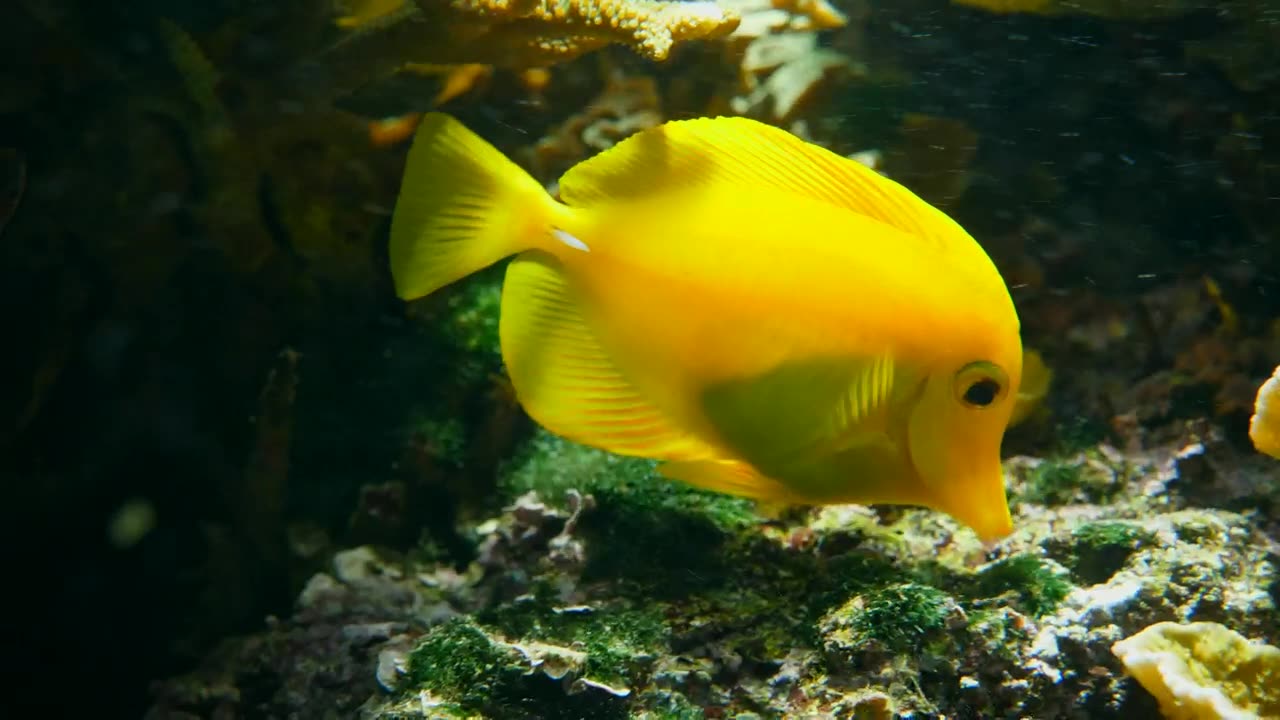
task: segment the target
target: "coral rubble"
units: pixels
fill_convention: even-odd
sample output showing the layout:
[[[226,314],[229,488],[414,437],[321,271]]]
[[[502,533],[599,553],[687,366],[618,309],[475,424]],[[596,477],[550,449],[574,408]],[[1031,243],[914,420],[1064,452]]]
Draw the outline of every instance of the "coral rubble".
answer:
[[[1280,610],[1268,591],[1280,577],[1280,562],[1259,542],[1257,521],[1244,513],[1189,509],[1157,500],[1110,506],[1017,504],[1020,531],[989,552],[947,518],[920,510],[887,517],[840,506],[768,520],[749,514],[741,501],[681,488],[651,476],[651,466],[545,438],[507,475],[509,492],[522,493],[503,515],[477,525],[472,538],[483,550],[467,570],[350,550],[334,573],[313,577],[296,617],[245,643],[278,648],[273,660],[297,673],[335,671],[291,661],[282,638],[319,629],[312,618],[317,599],[323,599],[336,637],[354,637],[360,627],[387,628],[357,655],[369,695],[343,701],[363,718],[522,717],[571,712],[593,717],[741,716],[889,716],[964,713],[980,716],[1115,717],[1151,709],[1150,699],[1125,680],[1111,645],[1155,623],[1201,618],[1224,622],[1275,642]],[[1154,483],[1177,485],[1182,472],[1173,453],[1102,461],[1132,498]],[[167,711],[196,711],[215,693],[195,694],[188,688],[226,682],[226,654],[211,667],[166,686]],[[293,703],[297,713],[319,698],[282,694],[269,683],[255,700],[246,686],[239,702]]]

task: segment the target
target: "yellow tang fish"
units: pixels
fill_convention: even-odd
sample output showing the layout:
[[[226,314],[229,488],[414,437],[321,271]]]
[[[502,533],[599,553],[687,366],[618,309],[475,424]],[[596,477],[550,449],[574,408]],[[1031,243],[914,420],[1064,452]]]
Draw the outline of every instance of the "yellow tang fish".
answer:
[[[662,475],[701,487],[771,502],[820,504],[852,502],[918,504],[947,512],[990,541],[1012,532],[998,451],[1019,387],[1022,359],[1018,320],[1007,288],[983,249],[957,224],[901,186],[861,165],[765,124],[733,116],[674,121],[643,131],[568,170],[559,183],[560,201],[497,150],[448,115],[427,114],[414,139],[392,221],[389,258],[397,292],[405,300],[420,297],[508,256],[499,327],[502,354],[518,399],[532,418],[558,436],[620,454],[659,459]]]
[[[1272,376],[1260,386],[1256,396],[1254,413],[1251,418],[1249,432],[1251,440],[1258,451],[1280,459],[1280,366],[1277,366]]]

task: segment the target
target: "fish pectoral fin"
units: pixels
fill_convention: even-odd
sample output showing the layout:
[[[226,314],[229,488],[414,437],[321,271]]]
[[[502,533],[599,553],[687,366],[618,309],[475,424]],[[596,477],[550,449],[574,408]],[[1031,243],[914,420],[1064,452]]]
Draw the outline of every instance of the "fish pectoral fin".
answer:
[[[883,437],[883,419],[895,388],[895,363],[886,355],[861,359],[826,359],[788,364],[756,378],[715,385],[703,394],[704,411],[727,445],[739,449],[745,457],[767,472],[801,465],[816,458]]]
[[[660,464],[657,469],[658,473],[667,478],[680,481],[704,489],[770,503],[804,503],[786,485],[761,474],[747,463],[734,460],[703,460],[699,461],[667,462]]]
[[[1024,348],[1021,383],[1016,395],[1014,408],[1007,426],[1012,427],[1022,422],[1041,404],[1048,392],[1051,385],[1053,373],[1044,362],[1042,357],[1036,350]]]
[[[672,121],[636,133],[607,150],[572,167],[559,182],[561,200],[572,206],[584,207],[620,199],[644,197],[676,187],[717,184],[760,188],[800,195],[864,215],[912,235],[945,243],[944,237],[968,237],[950,218],[895,182],[859,162],[841,156],[779,128],[743,117],[718,117]]]
[[[624,377],[603,349],[581,313],[575,293],[554,258],[541,252],[527,252],[517,257],[507,269],[502,297],[499,331],[503,357],[517,397],[530,416],[553,434],[618,454],[669,460],[698,459],[713,456],[713,451],[691,435],[676,427]]]

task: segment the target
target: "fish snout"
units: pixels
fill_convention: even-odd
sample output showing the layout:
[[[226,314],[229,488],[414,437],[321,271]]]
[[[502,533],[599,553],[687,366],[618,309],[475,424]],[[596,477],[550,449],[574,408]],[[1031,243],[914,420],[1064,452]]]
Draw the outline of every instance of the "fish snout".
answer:
[[[934,488],[938,492],[937,509],[945,512],[974,531],[983,542],[991,542],[1008,536],[1014,530],[1007,500],[1002,469],[997,459],[994,468],[974,469]]]

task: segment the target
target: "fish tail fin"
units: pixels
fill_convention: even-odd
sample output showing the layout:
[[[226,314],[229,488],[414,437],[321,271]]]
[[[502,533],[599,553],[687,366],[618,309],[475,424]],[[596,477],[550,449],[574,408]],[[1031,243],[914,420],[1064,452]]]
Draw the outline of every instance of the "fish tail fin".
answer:
[[[402,185],[392,218],[389,249],[391,270],[397,294],[405,300],[421,297],[514,254],[540,245],[540,238],[546,237],[557,204],[537,181],[498,150],[449,115],[431,112],[423,117],[408,155]]]

